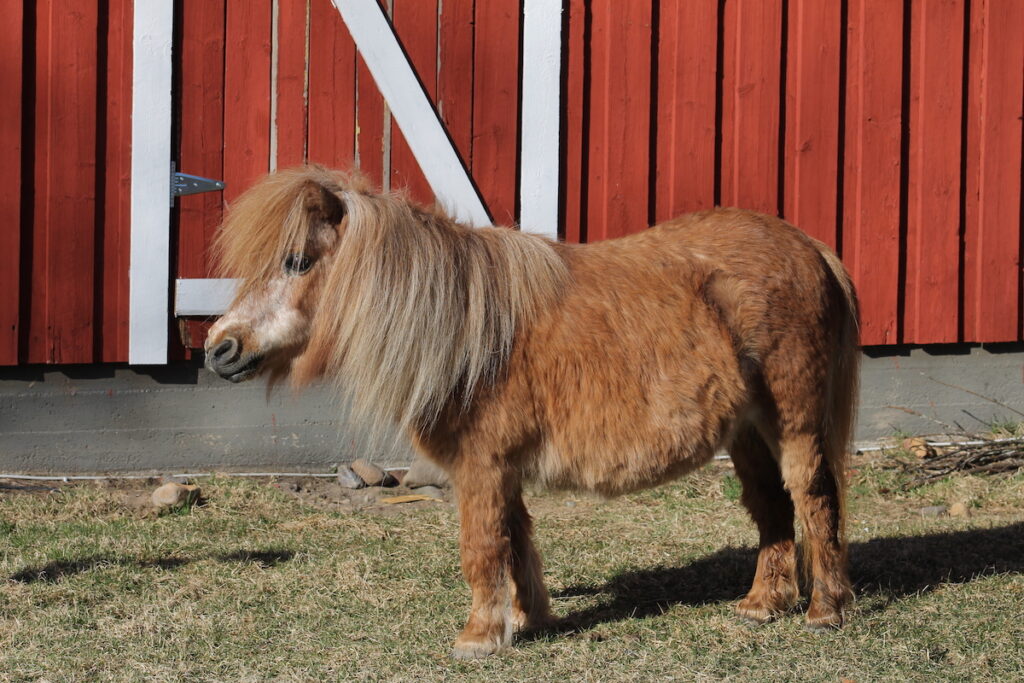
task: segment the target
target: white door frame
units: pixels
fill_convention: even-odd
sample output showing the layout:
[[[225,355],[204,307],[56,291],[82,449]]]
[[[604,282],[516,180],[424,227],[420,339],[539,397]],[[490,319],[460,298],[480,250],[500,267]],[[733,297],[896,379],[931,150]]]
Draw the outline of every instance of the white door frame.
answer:
[[[173,2],[166,0],[135,0],[133,12],[132,112],[130,210],[129,309],[129,364],[166,364],[169,327],[170,205],[172,39],[173,35]]]

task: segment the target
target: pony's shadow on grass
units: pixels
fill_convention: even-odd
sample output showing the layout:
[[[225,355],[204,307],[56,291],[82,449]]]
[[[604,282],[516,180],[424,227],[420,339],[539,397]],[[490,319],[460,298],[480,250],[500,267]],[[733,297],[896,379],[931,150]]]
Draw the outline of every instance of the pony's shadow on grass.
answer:
[[[292,559],[295,554],[292,550],[278,549],[265,550],[240,550],[231,552],[191,557],[172,556],[157,558],[148,558],[116,556],[104,554],[94,555],[72,560],[55,560],[40,566],[28,567],[11,575],[11,580],[22,583],[56,583],[67,577],[104,567],[117,566],[141,569],[150,569],[173,570],[198,560],[209,559],[226,563],[250,564],[263,568],[270,568]]]
[[[216,556],[216,559],[223,562],[236,562],[244,564],[252,564],[264,568],[274,567],[293,558],[295,554],[293,551],[281,549],[259,550],[240,550]]]
[[[168,570],[175,569],[192,561],[181,557],[149,558],[151,559],[112,556],[103,554],[68,560],[55,560],[40,566],[28,567],[10,576],[11,580],[23,583],[56,583],[67,577],[104,567],[115,566],[126,566],[142,569],[152,569],[156,568]]]
[[[944,583],[966,583],[990,573],[1024,573],[1024,522],[1007,526],[914,536],[879,538],[850,545],[851,577],[858,597],[876,596],[883,598],[874,609],[882,609],[900,598],[927,592]],[[586,596],[599,598],[599,604],[570,613],[550,627],[534,634],[525,634],[526,640],[543,634],[585,631],[601,623],[654,616],[675,605],[702,605],[737,600],[745,594],[753,580],[757,551],[753,548],[728,547],[681,567],[661,567],[623,572],[603,585],[573,585],[553,594],[555,600]]]

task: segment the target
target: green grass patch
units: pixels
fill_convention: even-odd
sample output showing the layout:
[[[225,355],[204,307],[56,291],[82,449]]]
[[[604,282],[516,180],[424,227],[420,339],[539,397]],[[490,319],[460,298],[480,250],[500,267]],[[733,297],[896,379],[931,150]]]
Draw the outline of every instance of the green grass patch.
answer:
[[[1020,680],[1024,674],[1024,477],[950,479],[906,492],[894,470],[868,461],[854,463],[849,508],[852,570],[858,593],[846,628],[834,633],[808,634],[798,613],[754,629],[732,617],[732,604],[750,587],[756,554],[756,532],[737,501],[740,485],[727,466],[708,469],[676,484],[608,501],[564,494],[529,496],[554,609],[561,622],[552,631],[520,638],[512,650],[479,663],[449,660],[449,646],[468,612],[470,597],[459,572],[455,508],[431,502],[392,510],[342,511],[308,504],[264,482],[223,478],[202,482],[205,504],[164,516],[144,515],[124,505],[119,490],[70,485],[57,493],[0,491],[0,680],[397,680],[604,681],[733,679],[738,680]],[[919,507],[969,500],[973,516],[926,518]]]

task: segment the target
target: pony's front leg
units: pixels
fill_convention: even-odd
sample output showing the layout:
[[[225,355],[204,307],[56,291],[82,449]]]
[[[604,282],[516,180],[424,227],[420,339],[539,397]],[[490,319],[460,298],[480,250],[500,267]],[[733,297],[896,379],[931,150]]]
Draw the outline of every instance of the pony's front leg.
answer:
[[[512,620],[515,630],[542,628],[551,624],[552,618],[550,611],[548,593],[543,581],[542,563],[539,554],[532,541],[532,522],[523,500],[521,492],[517,492],[510,501],[508,525],[511,543],[511,562]]]
[[[496,652],[510,643],[513,627],[511,609],[511,594],[509,588],[512,547],[508,524],[510,492],[495,472],[483,469],[474,475],[457,478],[461,527],[460,548],[463,573],[472,591],[472,607],[467,624],[455,643],[452,655],[458,659],[481,658]]]

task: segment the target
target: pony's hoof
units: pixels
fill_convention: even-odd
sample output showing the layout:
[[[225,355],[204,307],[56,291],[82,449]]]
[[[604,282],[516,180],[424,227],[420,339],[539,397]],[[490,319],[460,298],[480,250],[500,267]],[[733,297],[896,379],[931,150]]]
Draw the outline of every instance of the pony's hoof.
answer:
[[[553,626],[556,622],[554,616],[549,613],[537,614],[530,616],[521,610],[514,609],[512,614],[511,621],[513,631],[517,633],[540,631],[545,630]]]
[[[776,619],[784,614],[792,608],[792,604],[780,605],[765,605],[764,601],[752,598],[748,596],[742,600],[736,605],[735,612],[744,621],[752,625],[760,625],[768,623]]]
[[[843,616],[839,613],[825,614],[827,615],[814,616],[808,615],[805,624],[805,629],[810,632],[821,633],[840,629],[843,625]]]
[[[457,641],[453,647],[451,654],[451,658],[462,660],[470,660],[481,659],[492,655],[498,652],[500,649],[496,643],[468,641]]]

